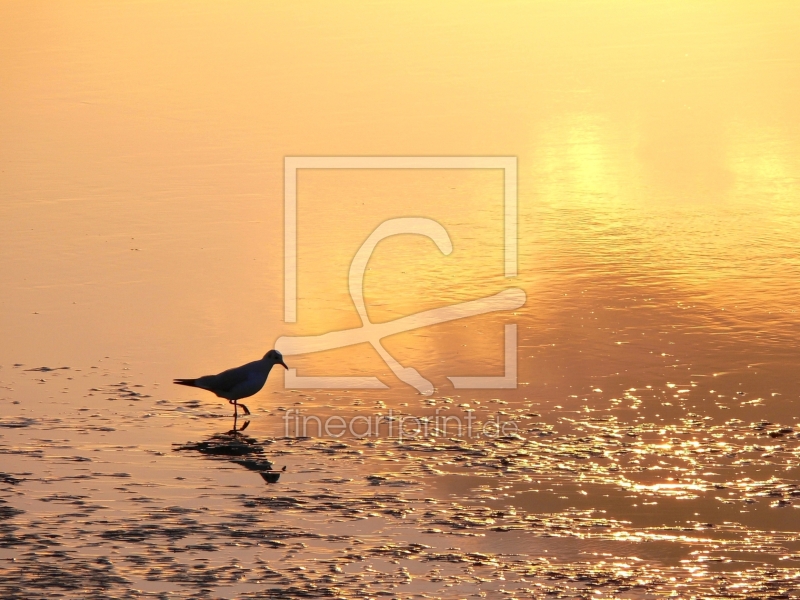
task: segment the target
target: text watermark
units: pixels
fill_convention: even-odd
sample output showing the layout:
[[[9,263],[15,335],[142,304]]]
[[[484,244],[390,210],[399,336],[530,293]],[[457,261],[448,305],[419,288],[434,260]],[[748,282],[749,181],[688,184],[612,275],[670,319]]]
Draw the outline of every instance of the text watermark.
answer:
[[[441,409],[437,409],[433,416],[417,416],[405,414],[395,415],[390,408],[387,414],[359,415],[351,415],[346,418],[340,415],[321,416],[303,413],[296,409],[289,409],[283,414],[284,428],[284,437],[300,437],[304,438],[321,437],[340,438],[347,435],[354,438],[395,438],[401,440],[435,438],[457,438],[466,439],[481,438],[494,439],[519,433],[519,427],[514,420],[503,420],[500,414],[492,415],[485,421],[477,421],[474,411],[468,411],[463,415],[441,413]]]

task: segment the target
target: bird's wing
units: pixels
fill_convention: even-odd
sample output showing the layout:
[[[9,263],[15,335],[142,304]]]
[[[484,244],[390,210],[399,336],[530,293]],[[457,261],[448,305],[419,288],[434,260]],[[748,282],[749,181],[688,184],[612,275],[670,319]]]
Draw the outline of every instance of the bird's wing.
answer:
[[[218,374],[201,377],[196,380],[197,387],[201,387],[210,391],[226,393],[231,391],[235,388],[248,380],[256,363],[249,363],[242,366],[229,369]]]

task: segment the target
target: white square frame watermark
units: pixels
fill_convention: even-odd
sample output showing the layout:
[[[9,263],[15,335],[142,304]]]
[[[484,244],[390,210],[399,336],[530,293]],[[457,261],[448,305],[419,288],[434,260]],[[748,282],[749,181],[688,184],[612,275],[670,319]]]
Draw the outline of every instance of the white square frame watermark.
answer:
[[[509,278],[516,277],[518,268],[517,185],[517,158],[512,156],[500,157],[434,156],[384,157],[350,156],[293,156],[284,158],[284,322],[295,323],[297,319],[297,178],[299,169],[499,169],[503,171],[504,257],[504,277]],[[516,324],[506,324],[504,332],[504,377],[448,377],[456,388],[516,388],[517,372]],[[295,369],[288,369],[285,380],[286,389],[309,388],[325,389],[360,388],[388,388],[375,377],[298,377]],[[481,306],[474,314],[521,306],[525,300],[524,291],[517,289],[510,289],[495,296],[467,303]],[[412,372],[411,379],[420,376],[415,370],[402,367],[382,352],[376,347],[395,373],[426,395],[433,393],[432,385],[426,388],[409,380],[403,373]],[[281,337],[275,347],[287,354],[303,354],[303,344],[291,344],[300,338]],[[423,326],[431,323],[420,314],[415,326]],[[456,312],[440,320],[449,320],[469,315],[451,316],[458,313],[458,307],[452,307]]]

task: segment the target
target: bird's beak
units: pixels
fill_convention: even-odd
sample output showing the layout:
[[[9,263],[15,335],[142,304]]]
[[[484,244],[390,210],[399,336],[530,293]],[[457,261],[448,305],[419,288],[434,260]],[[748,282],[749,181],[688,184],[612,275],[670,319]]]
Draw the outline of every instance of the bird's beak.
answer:
[[[277,364],[281,364],[284,368],[288,370],[288,366],[284,363],[286,362],[281,361]]]

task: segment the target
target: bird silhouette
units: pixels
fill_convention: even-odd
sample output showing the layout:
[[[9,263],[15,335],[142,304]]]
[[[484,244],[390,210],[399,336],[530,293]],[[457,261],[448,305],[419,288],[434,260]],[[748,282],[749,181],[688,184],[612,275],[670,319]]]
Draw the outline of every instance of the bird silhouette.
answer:
[[[244,365],[226,370],[216,375],[208,375],[193,379],[174,379],[173,383],[187,386],[200,388],[212,392],[217,396],[228,400],[234,407],[234,416],[238,416],[238,406],[244,410],[245,415],[249,415],[250,411],[245,405],[238,402],[240,399],[252,396],[262,389],[273,366],[279,364],[288,370],[281,353],[273,349],[266,353],[262,359],[248,363]]]

